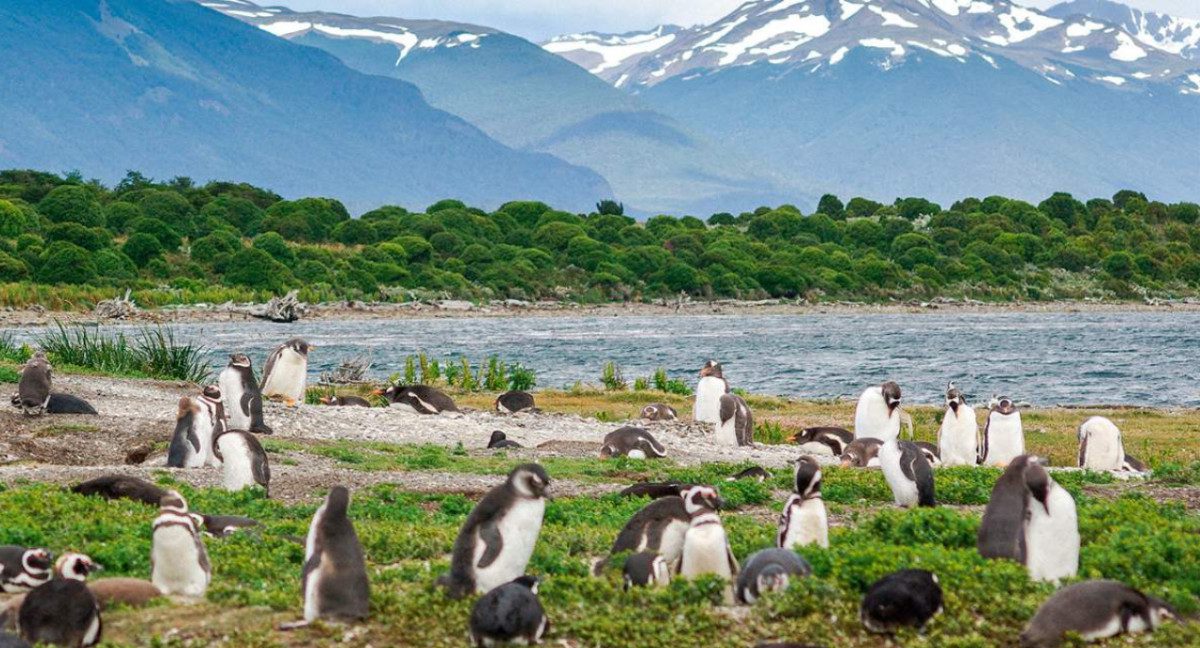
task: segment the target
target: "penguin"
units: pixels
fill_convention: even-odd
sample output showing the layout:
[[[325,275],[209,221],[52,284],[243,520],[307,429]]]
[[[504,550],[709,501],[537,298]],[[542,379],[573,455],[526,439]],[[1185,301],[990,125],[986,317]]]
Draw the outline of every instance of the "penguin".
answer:
[[[623,553],[650,551],[660,555],[672,571],[677,573],[685,535],[690,525],[690,517],[682,496],[695,487],[689,486],[681,487],[678,494],[663,496],[653,500],[633,515],[618,534],[609,552],[610,557]],[[593,574],[599,576],[607,566],[609,558],[598,560],[593,567]]]
[[[227,419],[223,404],[221,390],[216,384],[205,386],[197,401],[208,410],[209,417],[213,423],[212,435],[214,438],[227,428]],[[208,465],[216,465],[210,449],[208,453]]]
[[[917,569],[904,569],[883,577],[871,585],[863,599],[860,609],[860,620],[869,632],[881,634],[891,633],[903,627],[923,628],[931,618],[943,611],[943,595],[937,576],[929,571]]]
[[[179,595],[195,598],[203,597],[211,580],[211,568],[206,550],[198,532],[193,518],[189,515],[187,501],[176,491],[170,491],[161,501],[158,515],[152,524],[151,582],[166,595]]]
[[[683,492],[682,499],[689,518],[689,525],[684,535],[680,559],[679,576],[690,580],[703,575],[715,575],[731,583],[726,589],[726,600],[732,602],[732,584],[739,571],[738,564],[729,545],[727,535],[716,511],[722,503],[715,489],[707,486],[694,486]]]
[[[652,551],[643,551],[627,556],[623,566],[623,575],[624,589],[628,590],[633,587],[657,587],[664,586],[669,583],[671,576],[669,566],[662,556]]]
[[[142,607],[155,600],[163,597],[164,593],[150,581],[133,578],[122,578],[102,578],[88,583],[88,587],[96,599],[102,611],[117,605],[132,607]]]
[[[306,539],[305,560],[302,572],[302,595],[304,602],[304,620],[310,623],[318,618],[338,621],[356,621],[366,619],[369,612],[369,585],[362,545],[348,516],[349,491],[341,485],[332,487],[323,504],[315,513]]]
[[[195,468],[204,466],[209,463],[214,443],[213,434],[214,423],[211,417],[209,408],[201,404],[197,398],[183,397],[179,400],[175,430],[168,451],[167,467],[176,468]]]
[[[752,466],[743,470],[732,476],[727,478],[727,481],[752,480],[761,483],[772,478],[772,473],[759,466]]]
[[[721,364],[714,360],[708,360],[699,373],[700,378],[695,392],[694,421],[716,424],[720,423],[720,397],[730,392],[728,382],[724,379]]]
[[[1056,592],[1041,605],[1020,636],[1020,645],[1024,648],[1053,648],[1063,643],[1067,632],[1077,633],[1086,641],[1094,641],[1128,633],[1154,631],[1163,621],[1178,618],[1175,610],[1164,601],[1147,595],[1121,582],[1110,580],[1091,580],[1070,585]]]
[[[746,560],[738,577],[735,593],[737,602],[749,605],[768,592],[776,592],[786,590],[792,577],[803,578],[812,574],[812,567],[800,556],[790,549],[776,548],[768,548],[751,554]]]
[[[1079,446],[1078,466],[1081,468],[1097,471],[1120,471],[1125,463],[1125,454],[1120,429],[1106,417],[1096,416],[1088,419],[1081,424],[1078,430]]]
[[[44,548],[28,548],[11,545],[0,546],[0,591],[7,593],[15,593],[26,592],[47,582],[52,578],[54,564],[50,553]]]
[[[386,396],[391,404],[400,406],[401,409],[423,415],[434,415],[446,412],[456,413],[460,411],[452,399],[444,393],[432,387],[421,385],[392,386],[382,391],[375,392],[376,395]]]
[[[31,590],[25,597],[18,612],[18,627],[22,638],[37,645],[41,643],[75,647],[95,645],[99,643],[102,632],[99,604],[85,582],[88,574],[101,569],[88,556],[76,553],[64,553],[55,564],[55,578]]]
[[[330,406],[345,407],[349,406],[354,407],[364,407],[368,408],[372,407],[371,403],[366,399],[358,396],[349,395],[329,396],[321,397],[320,401],[323,405]]]
[[[938,448],[942,465],[949,466],[975,465],[979,455],[978,444],[978,427],[975,410],[967,404],[962,392],[951,381],[947,386],[945,397],[946,408],[938,434]]]
[[[665,448],[645,429],[633,427],[624,427],[605,435],[599,457],[604,458],[627,456],[635,459],[662,458],[667,456]]]
[[[257,434],[272,434],[273,430],[264,423],[262,393],[258,383],[255,379],[250,358],[244,354],[238,353],[230,356],[230,362],[218,377],[218,383],[222,396],[229,429],[248,430]]]
[[[678,496],[688,486],[675,482],[641,482],[625,488],[619,494],[624,497],[648,497],[651,499],[658,499],[666,497]]]
[[[289,407],[296,405],[304,400],[309,352],[317,347],[299,338],[293,338],[280,345],[273,350],[266,361],[260,386],[262,395],[267,398],[280,397]]]
[[[883,440],[899,437],[901,422],[901,413],[899,408],[901,401],[901,390],[897,383],[889,381],[877,386],[868,387],[861,395],[856,408],[854,433],[855,439],[872,438]]]
[[[864,438],[855,440],[848,444],[840,459],[842,467],[876,467],[880,465],[878,456],[882,441],[874,438]]]
[[[931,467],[938,467],[942,464],[938,447],[933,443],[922,441],[915,441],[913,442],[922,453]]]
[[[52,367],[49,362],[44,351],[38,351],[24,364],[18,386],[18,401],[23,413],[28,416],[40,415],[45,411],[51,396]]]
[[[1025,454],[1025,443],[1021,415],[1014,402],[1007,397],[993,400],[984,429],[978,464],[1004,468],[1016,457]]]
[[[718,444],[732,447],[753,445],[753,417],[750,409],[745,400],[736,394],[728,393],[720,397],[719,419],[715,431],[715,440]]]
[[[497,430],[492,432],[487,448],[490,449],[498,449],[521,448],[522,446],[518,442],[507,439],[507,435],[503,431]]]
[[[909,441],[900,441],[893,438],[886,441],[880,446],[878,458],[886,480],[893,493],[895,504],[907,508],[916,506],[925,507],[935,507],[936,503],[933,473],[931,465],[922,449],[916,443]]]
[[[1008,558],[1024,564],[1034,580],[1055,581],[1074,576],[1078,569],[1080,541],[1075,503],[1071,495],[1054,481],[1044,467],[1029,455],[1021,455],[1012,460],[996,483],[984,512],[977,536],[977,549],[983,558]]]
[[[453,545],[450,572],[439,579],[451,598],[461,598],[471,593],[485,593],[524,574],[541,529],[550,478],[543,467],[537,464],[522,464],[513,469],[504,483],[490,490],[470,512]]]
[[[482,648],[505,644],[539,645],[551,625],[537,596],[539,580],[535,577],[522,575],[491,590],[477,601],[473,607],[469,621],[469,628],[472,642],[475,647]]]
[[[74,493],[86,496],[98,496],[108,499],[115,499],[124,498],[140,502],[157,507],[167,491],[146,480],[136,477],[120,475],[105,475],[78,484],[69,489]]]
[[[240,430],[227,430],[213,441],[213,449],[217,459],[223,463],[223,483],[226,490],[237,491],[257,484],[263,487],[265,492],[269,498],[270,469],[267,454],[260,442],[253,434]]]
[[[94,407],[84,399],[72,395],[61,393],[51,393],[44,411],[48,414],[67,414],[90,415],[97,415],[98,413]]]
[[[227,515],[223,516],[214,516],[195,513],[190,514],[195,524],[197,529],[212,537],[224,538],[248,529],[261,527],[261,523],[248,517]]]
[[[494,402],[494,408],[496,412],[503,414],[509,414],[533,410],[535,409],[535,403],[533,395],[525,391],[513,390],[499,395]]]
[[[653,421],[672,421],[677,420],[678,416],[677,412],[673,407],[660,403],[652,403],[643,407],[640,413],[640,418],[644,420]]]
[[[1146,472],[1150,469],[1145,463],[1129,454],[1126,454],[1120,470],[1130,472]]]
[[[853,433],[843,428],[837,427],[817,426],[802,429],[796,436],[794,440],[796,444],[818,443],[827,446],[835,457],[839,457],[844,453],[846,448],[854,439]]]
[[[827,512],[820,492],[822,476],[819,464],[812,456],[804,455],[796,463],[794,478],[794,491],[785,504],[779,521],[776,546],[783,549],[792,549],[796,547],[814,544],[823,548],[828,548],[828,525]]]

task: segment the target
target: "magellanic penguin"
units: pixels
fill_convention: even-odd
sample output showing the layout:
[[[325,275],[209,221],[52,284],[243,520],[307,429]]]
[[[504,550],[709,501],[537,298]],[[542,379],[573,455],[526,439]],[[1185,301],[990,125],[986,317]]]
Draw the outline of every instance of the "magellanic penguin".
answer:
[[[18,403],[24,414],[32,416],[42,414],[48,405],[51,395],[52,368],[44,351],[38,351],[24,364],[18,386]]]
[[[721,395],[720,400],[719,420],[715,429],[715,441],[720,445],[733,447],[742,446],[748,446],[753,444],[753,417],[749,406],[742,397],[732,393]]]
[[[344,486],[333,486],[323,505],[316,511],[308,532],[302,578],[302,594],[304,602],[304,620],[310,622],[319,618],[337,621],[357,621],[367,618],[369,611],[369,585],[363,549],[348,515],[349,492]]]
[[[450,598],[461,598],[472,593],[485,593],[524,574],[540,533],[550,479],[543,467],[537,464],[524,464],[512,469],[504,483],[490,490],[470,512],[454,543],[450,571],[438,580],[445,587]]]
[[[533,395],[527,392],[518,390],[512,390],[499,395],[494,402],[494,408],[496,412],[503,414],[509,414],[533,410],[535,409],[535,403]]]
[[[1085,420],[1078,429],[1079,444],[1079,467],[1096,471],[1120,471],[1125,463],[1125,453],[1120,429],[1108,418],[1097,416]]]
[[[18,626],[21,637],[33,643],[75,647],[96,645],[100,640],[102,629],[99,604],[85,582],[89,574],[100,569],[88,556],[76,553],[65,553],[56,561],[54,578],[27,593],[18,613]]]
[[[213,423],[213,437],[219,434],[227,428],[227,419],[223,404],[221,392],[219,386],[214,384],[205,387],[198,399],[199,403],[208,410],[209,415]],[[209,454],[210,460],[213,459],[211,452]],[[212,460],[209,465],[216,465]]]
[[[813,457],[804,455],[796,463],[794,481],[794,491],[785,504],[780,518],[775,546],[785,549],[814,544],[824,548],[828,547],[828,525],[827,512],[821,494],[822,473],[819,465]]]
[[[790,549],[771,548],[761,550],[752,554],[747,558],[737,579],[736,598],[737,602],[749,605],[768,592],[784,591],[789,586],[791,578],[803,578],[812,574],[812,568],[802,557]]]
[[[824,426],[816,426],[802,429],[794,438],[794,442],[799,445],[812,443],[827,446],[833,456],[839,457],[844,453],[846,448],[854,439],[853,433],[843,428]]]
[[[328,406],[343,407],[364,407],[369,408],[373,405],[366,399],[358,396],[350,395],[334,395],[320,398],[320,402],[324,405]]]
[[[213,454],[214,440],[214,422],[210,414],[210,409],[201,403],[198,398],[183,397],[179,400],[175,429],[168,451],[167,466],[175,468],[198,468],[209,464]]]
[[[919,506],[926,507],[936,506],[934,480],[932,467],[922,448],[912,441],[900,441],[894,436],[884,438],[878,453],[879,463],[897,505],[908,508]],[[899,429],[895,431],[898,436]]]
[[[683,496],[693,487],[674,484],[663,484],[664,494],[648,504],[633,515],[618,534],[609,552],[610,557],[621,553],[650,551],[659,554],[673,572],[678,572],[684,537],[690,525],[691,518],[684,503]],[[610,559],[599,560],[593,567],[593,573],[600,576],[606,568]],[[664,493],[676,488],[676,496]]]
[[[499,449],[522,448],[521,444],[515,441],[509,440],[504,432],[499,430],[496,430],[492,432],[488,445],[488,449]]]
[[[727,478],[726,481],[752,480],[761,483],[773,477],[771,473],[760,466],[751,466]]]
[[[98,415],[97,410],[89,403],[85,400],[73,395],[61,393],[51,393],[44,411],[48,414],[65,414]]]
[[[539,645],[551,625],[537,596],[538,581],[536,577],[523,575],[513,580],[500,585],[488,592],[475,603],[469,621],[469,629],[473,645],[477,648],[483,648],[506,644]]]
[[[977,541],[979,553],[985,558],[1007,558],[1025,564],[1033,580],[1056,581],[1074,576],[1078,569],[1080,541],[1075,503],[1071,495],[1051,478],[1048,472],[1030,455],[1021,455],[1012,460],[995,485],[981,521]]]
[[[860,610],[860,619],[868,631],[875,633],[891,633],[902,627],[923,628],[932,617],[943,611],[943,594],[936,575],[926,570],[914,569],[905,569],[886,576],[872,584],[863,599]]]
[[[190,512],[197,529],[210,536],[220,538],[228,537],[246,530],[261,527],[261,523],[256,520],[244,516],[228,515],[209,515]]]
[[[948,385],[945,397],[946,408],[938,436],[938,447],[942,464],[946,466],[976,465],[979,454],[978,445],[978,427],[975,410],[967,404],[962,392],[951,381]]]
[[[273,430],[265,424],[263,414],[262,392],[255,378],[249,356],[239,353],[231,355],[229,365],[219,374],[218,383],[222,396],[228,429],[248,430],[257,434],[272,434]]]
[[[292,338],[274,349],[267,359],[261,382],[261,393],[266,398],[281,397],[289,407],[304,401],[307,376],[308,353],[317,347],[299,338]]]
[[[623,566],[623,573],[624,589],[628,590],[633,587],[657,587],[667,585],[671,578],[670,568],[664,558],[656,552],[650,551],[643,551],[627,556]]]
[[[729,392],[729,386],[723,375],[721,364],[714,360],[709,360],[700,371],[700,378],[695,392],[694,421],[716,424],[720,423],[720,398]]]
[[[738,563],[729,545],[727,536],[717,511],[723,503],[715,489],[707,486],[694,486],[683,492],[682,497],[689,518],[689,526],[684,536],[680,560],[679,576],[688,579],[711,574],[730,582],[725,594],[728,602],[732,602],[733,595],[732,584],[738,573]]]
[[[388,398],[389,402],[403,410],[424,415],[437,415],[445,412],[456,413],[460,411],[452,398],[439,390],[425,385],[411,385],[409,386],[391,386],[385,390],[374,392]]]
[[[640,418],[644,420],[653,421],[672,421],[677,420],[678,416],[677,411],[671,406],[660,403],[652,403],[643,407],[640,413]]]
[[[879,450],[883,442],[874,438],[864,438],[855,440],[848,444],[840,458],[840,466],[845,467],[879,467]]]
[[[861,395],[856,408],[854,433],[855,439],[872,438],[883,440],[899,438],[901,426],[901,390],[897,383],[889,381],[881,385],[868,387]]]
[[[1062,644],[1068,632],[1076,633],[1086,641],[1094,641],[1127,633],[1154,631],[1163,621],[1178,618],[1175,610],[1164,601],[1147,595],[1121,582],[1109,580],[1091,580],[1070,585],[1058,591],[1041,605],[1020,636],[1021,648],[1053,648]]]
[[[108,499],[116,499],[125,498],[140,502],[157,507],[167,491],[146,480],[136,477],[121,475],[106,475],[83,482],[72,487],[72,492],[86,496],[98,496]]]
[[[269,498],[270,471],[267,453],[257,438],[251,433],[241,430],[227,430],[213,441],[214,452],[223,465],[223,484],[226,490],[236,491],[257,485],[261,485]]]
[[[54,564],[51,555],[45,548],[28,548],[12,545],[0,546],[0,590],[6,593],[26,592],[49,581],[52,577]]]
[[[676,482],[640,482],[624,488],[619,494],[623,497],[647,497],[651,499],[658,499],[666,497],[679,496],[683,490],[687,489],[687,485]]]
[[[1006,396],[992,402],[982,437],[979,459],[979,464],[1003,468],[1018,456],[1025,454],[1025,443],[1021,415],[1014,402]]]
[[[151,582],[165,594],[198,598],[204,596],[211,579],[211,568],[206,550],[193,518],[189,515],[187,502],[177,491],[170,491],[161,501],[159,514],[153,523],[153,533],[151,557]]]
[[[662,458],[666,456],[666,450],[658,440],[645,429],[627,426],[607,434],[604,438],[600,453],[600,458],[606,458],[626,456],[635,459]]]

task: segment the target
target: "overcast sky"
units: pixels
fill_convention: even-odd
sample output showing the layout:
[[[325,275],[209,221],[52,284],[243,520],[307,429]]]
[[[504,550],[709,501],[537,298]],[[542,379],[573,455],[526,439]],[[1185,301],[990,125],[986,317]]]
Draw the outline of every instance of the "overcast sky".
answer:
[[[641,29],[664,23],[689,25],[714,21],[742,4],[744,0],[257,0],[262,5],[280,4],[299,10],[319,9],[366,16],[391,16],[407,18],[435,18],[480,24],[508,31],[536,41],[558,34],[585,31],[620,32]],[[1200,0],[1126,0],[1126,4],[1149,10],[1200,19]],[[1025,0],[1024,4],[1045,8],[1054,4],[1059,0]]]

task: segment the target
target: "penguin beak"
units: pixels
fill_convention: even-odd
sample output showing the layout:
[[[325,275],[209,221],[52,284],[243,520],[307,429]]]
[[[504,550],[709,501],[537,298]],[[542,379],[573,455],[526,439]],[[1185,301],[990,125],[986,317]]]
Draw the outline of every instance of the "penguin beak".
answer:
[[[381,396],[385,395],[385,390],[381,389],[376,389],[371,392],[371,394],[377,396]]]
[[[840,467],[845,468],[849,468],[852,464],[851,460],[847,459],[843,459],[840,464]]]

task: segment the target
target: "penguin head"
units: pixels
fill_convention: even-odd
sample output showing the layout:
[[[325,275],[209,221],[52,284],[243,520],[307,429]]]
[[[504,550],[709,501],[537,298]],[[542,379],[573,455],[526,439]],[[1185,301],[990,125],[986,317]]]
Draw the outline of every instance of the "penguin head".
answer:
[[[194,414],[199,412],[200,408],[198,404],[191,398],[185,396],[180,399],[178,403],[177,420],[183,419]]]
[[[992,407],[992,411],[1003,415],[1010,415],[1017,411],[1016,405],[1009,397],[1005,396],[994,400]]]
[[[284,343],[284,346],[288,348],[302,356],[307,357],[309,351],[314,349],[317,347],[300,338],[293,338]]]
[[[759,574],[756,580],[757,588],[760,595],[767,592],[776,592],[785,590],[789,584],[789,576],[782,566],[773,564],[764,568]]]
[[[1047,471],[1038,462],[1036,458],[1029,455],[1022,455],[1013,460],[1013,463],[1024,464],[1024,478],[1025,484],[1033,499],[1043,506],[1044,510],[1049,514],[1048,499],[1052,481]]]
[[[803,455],[796,462],[794,477],[795,492],[805,498],[820,495],[822,475],[818,462],[812,457],[808,455]]]
[[[548,497],[547,491],[550,484],[550,479],[544,468],[538,464],[523,464],[513,469],[509,474],[508,483],[522,496],[533,499]]]
[[[533,594],[537,595],[540,581],[536,576],[528,575],[523,575],[511,581],[511,583],[528,588]]]
[[[170,491],[160,499],[160,514],[165,513],[172,513],[180,515],[187,515],[188,511],[188,503],[178,491]]]
[[[50,571],[54,565],[51,554],[45,549],[41,548],[32,548],[26,550],[22,557],[22,566],[27,572],[34,573],[44,573]]]
[[[947,387],[946,396],[946,403],[949,408],[956,413],[959,407],[965,403],[965,399],[961,391],[955,386],[953,382],[949,382]]]
[[[901,402],[901,390],[899,385],[892,381],[887,381],[881,387],[881,392],[889,411],[889,413],[897,408]]]
[[[1164,601],[1155,597],[1147,596],[1152,628],[1160,625],[1163,621],[1174,620],[1180,618],[1177,612],[1171,605]]]
[[[716,511],[723,507],[724,503],[716,489],[710,486],[691,486],[680,493],[684,501],[686,511],[691,515],[707,511]]]
[[[229,366],[238,367],[245,367],[247,368],[251,367],[251,359],[245,354],[241,353],[231,354],[230,359]]]
[[[350,495],[349,491],[345,486],[339,485],[335,485],[327,495],[325,507],[326,515],[332,517],[341,517],[346,515],[350,500]]]
[[[221,400],[222,394],[218,385],[213,384],[211,385],[205,386],[202,392],[203,396],[212,400]]]
[[[103,568],[86,555],[78,553],[68,552],[59,557],[55,565],[55,570],[61,578],[73,580],[84,581],[90,573],[99,571]]]
[[[498,430],[492,432],[489,442],[489,446],[503,441],[507,438],[505,432]]]
[[[713,377],[722,378],[723,376],[721,364],[715,360],[709,360],[704,365],[699,374],[701,378],[712,376]]]

